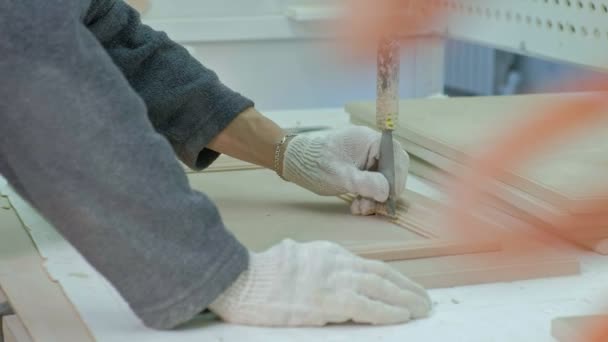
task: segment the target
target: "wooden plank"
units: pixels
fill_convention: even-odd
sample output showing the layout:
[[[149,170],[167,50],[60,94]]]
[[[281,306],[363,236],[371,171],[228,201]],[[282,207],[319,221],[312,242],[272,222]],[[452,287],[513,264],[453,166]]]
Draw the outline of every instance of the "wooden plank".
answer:
[[[43,270],[39,270],[38,272],[13,276],[0,276],[0,286],[7,295],[13,308],[32,337],[34,341],[94,341],[87,328],[82,323],[79,315],[68,301],[59,285],[51,281]]]
[[[346,245],[347,248],[358,255],[365,258],[386,261],[394,261],[430,258],[441,256],[459,255],[475,253],[476,254],[497,250],[498,242],[489,242],[485,245],[472,247],[457,241],[446,241],[438,240],[424,241],[420,241],[412,241],[405,243],[384,243],[375,245],[370,243]]]
[[[59,285],[51,280],[42,265],[43,262],[25,229],[13,210],[0,210],[0,288],[6,296],[15,312],[35,342],[40,341],[94,341],[87,329],[82,323],[79,315],[67,299]]]
[[[562,94],[443,99],[402,101],[399,125],[395,132],[396,136],[410,141],[451,160],[465,161],[488,146],[490,141],[510,127],[530,117],[535,109],[547,104],[555,105],[586,94]],[[586,131],[584,136],[578,136],[575,142],[560,143],[557,148],[516,170],[511,170],[511,184],[561,209],[578,212],[587,201],[598,199],[594,195],[597,184],[601,184],[608,169],[608,142],[605,138],[608,131],[608,123],[601,123]],[[347,105],[347,110],[352,117],[373,127],[374,109],[374,102],[360,102]]]
[[[406,216],[408,221],[404,228],[380,217],[363,217],[351,215],[349,207],[339,198],[318,196],[296,185],[284,182],[272,172],[265,170],[255,170],[224,173],[205,173],[189,175],[190,184],[196,189],[204,192],[216,203],[226,225],[243,244],[256,251],[263,250],[286,238],[302,241],[327,240],[335,242],[356,253],[370,257],[386,260],[417,258],[466,253],[484,252],[501,248],[489,232],[464,232],[433,226],[433,213],[438,216],[438,207],[425,208],[433,203],[430,199],[424,200],[412,193],[407,194],[414,198]],[[416,224],[416,219],[427,224],[426,230],[434,234],[440,238],[429,238],[416,232],[423,228],[408,230],[408,224]]]
[[[523,239],[521,235],[511,241],[505,236],[501,237],[502,247],[501,251],[478,254],[471,254],[391,262],[392,266],[427,288],[438,288],[498,282],[506,282],[518,280],[572,275],[580,273],[580,264],[577,260],[545,245],[531,233],[527,238]]]
[[[590,335],[599,327],[605,328],[608,321],[608,315],[595,315],[593,316],[587,316],[567,317],[557,318],[552,321],[551,330],[552,335],[558,342],[573,342],[592,341]],[[595,340],[599,342],[601,340]]]
[[[23,325],[19,318],[15,315],[11,315],[2,317],[2,330],[4,337],[4,342],[33,342],[33,340]]]
[[[22,224],[13,210],[0,210],[0,275],[15,275],[32,272],[40,269],[40,265],[41,261],[33,244],[29,236],[23,232]]]

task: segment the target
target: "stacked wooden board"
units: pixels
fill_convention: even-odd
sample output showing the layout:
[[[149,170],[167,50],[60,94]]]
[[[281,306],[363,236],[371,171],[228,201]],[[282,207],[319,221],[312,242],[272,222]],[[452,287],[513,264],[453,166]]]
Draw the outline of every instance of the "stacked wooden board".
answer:
[[[608,189],[608,122],[604,122],[560,142],[534,160],[516,169],[508,170],[509,178],[493,184],[496,191],[492,192],[494,206],[541,226],[549,225],[554,232],[574,242],[603,254],[608,254],[608,205],[605,211],[587,212],[584,206],[594,200],[608,200],[608,194],[598,192],[598,188]],[[465,164],[475,156],[491,146],[491,142],[508,129],[524,121],[547,104],[558,105],[588,94],[582,93],[563,94],[411,100],[402,101],[399,124],[394,134],[412,159],[412,173],[439,183],[450,181],[450,176],[464,171]],[[353,123],[375,127],[375,102],[359,102],[346,105]],[[561,224],[566,215],[574,215],[578,218],[576,226],[565,226]]]
[[[599,335],[601,331],[606,332],[608,320],[608,315],[596,315],[594,316],[583,316],[563,317],[552,320],[551,334],[558,342],[597,342],[604,341]],[[605,339],[608,336],[604,336]]]

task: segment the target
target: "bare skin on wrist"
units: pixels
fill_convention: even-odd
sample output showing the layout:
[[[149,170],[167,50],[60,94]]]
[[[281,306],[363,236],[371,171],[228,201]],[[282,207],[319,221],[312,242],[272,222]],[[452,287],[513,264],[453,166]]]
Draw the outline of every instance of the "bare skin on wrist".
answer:
[[[249,108],[240,114],[214,139],[210,143],[207,147],[220,153],[270,169],[274,168],[274,159],[276,144],[285,136],[286,132],[274,122],[261,114],[254,108]],[[281,159],[280,168],[282,169],[282,160],[286,144],[284,144],[281,154]]]

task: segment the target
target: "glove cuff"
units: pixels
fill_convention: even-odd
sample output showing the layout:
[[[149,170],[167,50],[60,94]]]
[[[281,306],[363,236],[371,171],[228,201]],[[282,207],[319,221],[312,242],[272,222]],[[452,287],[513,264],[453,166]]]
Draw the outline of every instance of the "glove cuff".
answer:
[[[261,304],[267,304],[269,300],[272,300],[273,291],[279,284],[278,273],[281,268],[281,264],[285,262],[286,256],[283,250],[288,247],[282,243],[263,253],[255,253],[250,251],[249,264],[248,269],[241,274],[234,283],[209,305],[209,309],[227,321],[231,320],[230,318],[238,315],[241,321],[245,315],[255,315],[255,312],[250,312],[249,308],[254,308]]]
[[[317,185],[314,180],[314,176],[318,171],[319,162],[326,144],[319,139],[315,139],[309,136],[300,135],[295,137],[290,141],[285,150],[283,162],[283,178],[288,181],[295,183],[310,189]]]

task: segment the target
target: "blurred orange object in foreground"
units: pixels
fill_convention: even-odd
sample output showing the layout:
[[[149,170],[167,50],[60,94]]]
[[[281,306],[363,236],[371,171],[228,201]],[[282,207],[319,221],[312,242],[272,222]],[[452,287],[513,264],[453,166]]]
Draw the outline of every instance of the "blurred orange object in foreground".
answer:
[[[433,5],[431,1],[427,0],[350,0],[345,8],[346,12],[346,19],[340,22],[337,31],[348,40],[348,45],[356,55],[364,55],[368,52],[376,50],[378,42],[382,37],[394,35],[398,33],[405,35],[418,33],[442,19],[443,15],[439,6]]]
[[[469,164],[468,171],[454,183],[449,192],[452,205],[446,208],[446,220],[456,229],[467,230],[481,221],[475,219],[473,214],[482,203],[484,191],[492,191],[492,183],[505,176],[504,170],[513,169],[540,152],[558,139],[589,126],[603,118],[608,111],[608,95],[594,94],[573,101],[565,105],[549,105],[530,114],[531,120],[516,127],[505,135],[497,138],[493,145]],[[347,9],[347,18],[338,29],[346,37],[355,54],[362,55],[370,51],[375,51],[380,38],[397,33],[418,33],[433,24],[448,19],[436,2],[425,0],[350,0]],[[608,321],[590,330],[587,340],[593,342],[608,341]],[[596,217],[599,221],[608,217],[607,203],[599,200],[588,204],[588,212],[599,213]],[[608,77],[582,81],[586,89],[608,90]],[[565,227],[572,225],[578,218],[569,214],[561,224]],[[598,190],[604,190],[601,194],[608,194],[608,177],[606,184],[598,184]],[[577,80],[579,87],[582,80]],[[527,239],[524,235],[519,239]]]
[[[485,153],[472,160],[468,165],[467,172],[453,184],[449,192],[450,206],[447,207],[447,221],[457,229],[466,229],[480,223],[473,215],[481,204],[485,192],[493,192],[492,183],[499,180],[505,176],[505,170],[514,169],[522,163],[542,151],[559,138],[589,126],[605,117],[608,109],[608,95],[599,93],[591,93],[589,95],[558,106],[550,104],[530,115],[531,119],[516,127],[497,139]],[[607,216],[608,209],[606,201],[598,200],[587,204],[587,212],[598,213],[597,222]],[[608,341],[608,322],[597,326],[586,336],[592,336],[587,341]],[[608,90],[608,78],[588,80],[588,84],[601,89]],[[577,219],[573,214],[568,213],[562,224],[565,228],[573,225]],[[599,190],[605,190],[598,195],[608,195],[608,180],[605,184],[598,184]]]
[[[608,319],[606,319],[599,323],[596,327],[593,327],[591,332],[589,341],[592,342],[604,342],[608,341]]]

